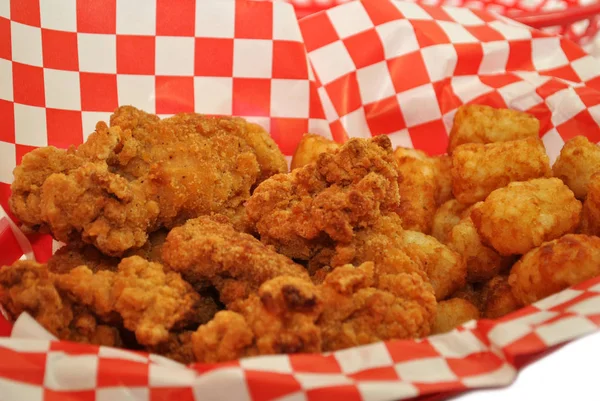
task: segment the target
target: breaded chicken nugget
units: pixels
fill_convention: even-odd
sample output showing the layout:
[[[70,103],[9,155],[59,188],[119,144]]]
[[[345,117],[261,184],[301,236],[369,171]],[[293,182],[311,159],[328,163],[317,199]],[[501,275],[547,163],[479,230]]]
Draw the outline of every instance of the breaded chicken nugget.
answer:
[[[437,168],[436,179],[437,177],[438,190],[436,194],[436,204],[439,206],[453,198],[452,189],[452,157],[446,154],[433,157],[433,161]]]
[[[592,175],[587,188],[588,192],[583,205],[583,209],[581,219],[581,224],[578,231],[583,234],[600,236],[600,172]]]
[[[439,334],[448,332],[461,325],[469,321],[479,319],[480,315],[479,311],[475,305],[464,299],[458,298],[453,298],[439,302],[437,306],[437,311],[432,329],[432,334]]]
[[[471,283],[484,282],[494,277],[503,269],[509,266],[512,262],[511,256],[501,256],[493,249],[481,243],[480,236],[471,218],[470,213],[467,213],[451,230],[448,236],[447,244],[449,248],[461,255],[465,258],[467,270],[467,282]],[[473,210],[482,206],[481,202],[474,206]]]
[[[459,146],[454,150],[453,157],[452,177],[453,193],[458,201],[465,204],[470,204],[484,200],[493,190],[504,187],[511,182],[552,176],[549,160],[542,142],[539,138],[529,138],[523,140],[486,144],[468,144]]]
[[[334,141],[326,138],[320,135],[312,134],[309,133],[304,135],[297,147],[291,161],[291,170],[299,168],[311,163],[316,162],[320,154],[339,148],[341,145]]]
[[[494,319],[502,317],[521,308],[523,305],[514,295],[508,281],[508,277],[499,275],[488,281],[482,288],[482,296],[483,302],[482,309],[482,317],[489,319]]]
[[[471,217],[481,237],[486,244],[490,245],[502,255],[523,254],[547,241],[555,239],[574,230],[578,226],[582,205],[574,196],[573,192],[558,178],[548,178],[546,179],[536,179],[526,182],[514,182],[505,187],[492,192],[479,208],[474,208]]]
[[[558,239],[545,243],[541,246],[532,250],[526,254],[512,268],[508,281],[516,298],[525,305],[533,303],[550,295],[558,292],[571,286],[600,275],[600,238],[579,234],[568,234]]]
[[[402,225],[405,229],[417,231],[427,234],[431,233],[431,226],[436,207],[436,196],[438,192],[437,167],[433,160],[421,151],[399,147],[395,150],[394,155],[398,164],[398,185],[400,196],[400,202],[398,207],[395,211],[402,219]]]
[[[463,214],[467,209],[469,205],[464,205],[460,203],[455,199],[450,199],[439,207],[434,215],[432,227],[432,236],[442,243],[447,243],[447,237],[454,226],[460,221]]]
[[[539,137],[540,123],[536,118],[530,115],[519,111],[506,109],[498,109],[483,105],[462,105],[458,110],[454,118],[454,123],[449,136],[449,140],[448,153],[452,154],[455,148],[462,144],[469,143],[479,143],[483,144],[509,141],[534,137]]]
[[[578,199],[584,199],[587,194],[587,187],[591,177],[595,173],[600,171],[600,147],[594,143],[590,142],[585,136],[576,136],[565,143],[558,158],[553,166],[554,176],[561,179],[574,193]]]

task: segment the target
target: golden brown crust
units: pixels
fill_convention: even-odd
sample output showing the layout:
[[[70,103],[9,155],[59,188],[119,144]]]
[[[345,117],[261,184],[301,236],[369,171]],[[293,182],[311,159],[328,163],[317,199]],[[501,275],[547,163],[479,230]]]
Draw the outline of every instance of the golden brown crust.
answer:
[[[437,306],[437,311],[432,328],[432,334],[439,334],[448,332],[469,321],[479,319],[480,315],[478,308],[466,299],[458,298],[453,298],[439,302]]]
[[[514,295],[524,305],[530,304],[573,285],[594,277],[600,275],[600,237],[577,234],[568,234],[558,239],[545,243],[539,247],[532,250],[526,254],[513,266],[508,280]]]
[[[590,142],[585,136],[576,136],[565,143],[553,167],[554,176],[561,179],[574,193],[578,199],[583,200],[587,195],[588,190],[587,188],[591,178],[594,173],[600,172],[600,147],[594,143]]]
[[[456,147],[466,143],[477,143],[484,144],[510,141],[522,139],[539,137],[540,121],[531,115],[519,111],[506,109],[498,109],[483,105],[464,105],[459,107],[454,118],[454,123],[449,136],[448,154],[452,154]]]
[[[454,197],[463,204],[472,204],[483,200],[493,191],[515,181],[526,181],[530,179],[553,176],[543,142],[538,138],[529,138],[515,141],[486,144],[467,144],[457,147],[453,153],[452,181]]]
[[[523,254],[547,241],[555,239],[567,233],[573,232],[579,223],[581,208],[581,204],[574,196],[573,192],[558,178],[537,179],[526,182],[514,182],[505,187],[492,192],[481,206],[472,211],[471,217],[484,243],[491,246],[502,255]]]
[[[292,158],[290,169],[293,170],[300,168],[312,163],[316,162],[320,154],[338,149],[341,145],[320,135],[312,134],[308,133],[303,136],[298,145]]]
[[[583,204],[583,208],[581,216],[581,223],[578,231],[583,234],[600,236],[600,173],[596,173],[591,176],[587,189],[587,196]]]
[[[431,235],[442,243],[446,244],[448,240],[448,237],[453,227],[457,225],[461,219],[462,216],[469,206],[461,204],[455,199],[450,199],[437,209],[433,219]]]
[[[453,198],[452,187],[452,157],[446,154],[433,157],[434,163],[437,169],[436,177],[438,190],[436,194],[436,204],[439,206]]]
[[[508,281],[508,277],[499,275],[491,279],[483,286],[482,291],[483,304],[482,309],[482,317],[489,319],[494,319],[502,317],[521,308],[523,305],[514,295]]]

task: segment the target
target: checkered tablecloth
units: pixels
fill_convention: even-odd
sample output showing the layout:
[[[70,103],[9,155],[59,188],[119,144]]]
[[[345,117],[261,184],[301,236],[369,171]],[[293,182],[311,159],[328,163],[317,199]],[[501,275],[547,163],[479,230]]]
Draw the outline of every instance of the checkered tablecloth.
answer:
[[[444,152],[454,112],[460,104],[478,103],[527,111],[541,120],[542,139],[552,160],[566,140],[580,133],[600,142],[600,62],[567,40],[545,34],[482,11],[381,0],[353,1],[298,21],[291,5],[282,2],[71,0],[16,0],[0,2],[0,206],[0,264],[10,263],[21,256],[46,260],[56,246],[48,236],[25,238],[10,220],[7,202],[13,169],[25,152],[38,146],[53,145],[61,147],[83,142],[98,120],[106,119],[117,105],[128,103],[163,116],[183,111],[240,115],[265,126],[289,158],[303,133],[310,131],[342,141],[349,137],[388,134],[395,145],[412,146],[436,154]],[[511,383],[522,364],[560,344],[596,330],[600,322],[600,280],[592,280],[498,321],[478,321],[450,334],[414,341],[399,341],[375,344],[325,355],[268,356],[221,365],[184,367],[160,357],[54,341],[24,314],[14,327],[11,337],[0,338],[0,400],[208,400],[220,398],[262,400],[317,400],[341,397],[349,400],[388,400]],[[0,318],[0,334],[9,335],[10,327]]]

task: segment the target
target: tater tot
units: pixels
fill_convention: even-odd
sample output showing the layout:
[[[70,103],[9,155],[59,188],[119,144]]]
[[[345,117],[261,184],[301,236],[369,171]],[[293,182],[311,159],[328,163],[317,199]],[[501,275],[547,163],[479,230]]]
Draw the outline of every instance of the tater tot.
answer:
[[[437,299],[440,300],[444,299],[465,285],[466,269],[463,258],[458,254],[439,242],[433,237],[418,232],[405,230],[401,233],[401,245],[402,249],[410,258],[421,265],[429,278]]]
[[[479,234],[469,214],[461,219],[452,229],[449,234],[447,244],[449,248],[461,255],[465,260],[467,271],[466,279],[468,283],[477,283],[489,280],[498,274],[504,269],[510,266],[512,259],[510,256],[502,256],[493,249],[483,244]],[[481,202],[474,206],[473,210],[482,206]]]
[[[561,179],[574,193],[577,198],[583,200],[587,194],[587,187],[591,177],[595,173],[600,171],[600,147],[583,136],[576,136],[565,143],[558,158],[553,166],[554,176]]]
[[[588,192],[585,200],[583,204],[583,208],[579,233],[600,236],[600,172],[592,175],[587,188]]]
[[[334,150],[340,147],[340,144],[333,141],[322,136],[314,134],[305,134],[298,145],[292,159],[290,168],[291,170],[302,167],[316,161],[319,155],[326,152]]]
[[[477,307],[481,311],[483,307],[482,286],[477,284],[471,284],[467,283],[466,285],[457,291],[452,294],[452,298],[460,298],[468,301]]]
[[[452,158],[446,154],[444,155],[439,155],[432,158],[437,168],[436,179],[437,177],[438,190],[436,194],[436,205],[441,205],[449,200],[453,198],[452,189],[452,175],[451,171],[452,167]]]
[[[514,141],[486,144],[468,144],[457,147],[453,154],[452,181],[454,197],[461,203],[470,204],[483,200],[494,190],[505,186],[514,181],[525,181],[531,179],[552,176],[549,160],[542,142],[538,137]]]
[[[520,309],[523,305],[513,294],[511,287],[506,276],[496,276],[487,282],[482,289],[482,296],[483,302],[482,309],[482,317],[489,319],[494,319],[499,318]]]
[[[568,234],[558,239],[545,243],[539,247],[532,250],[523,256],[512,268],[508,281],[516,298],[525,305],[530,304],[558,292],[571,286],[600,275],[600,238],[579,234]]]
[[[479,319],[480,315],[479,311],[475,305],[464,299],[458,298],[452,298],[438,303],[437,310],[434,322],[432,326],[432,334],[439,334],[448,332],[461,325],[469,321]]]
[[[447,242],[448,235],[454,226],[460,221],[463,214],[469,206],[461,204],[455,199],[450,199],[439,207],[434,215],[432,226],[432,236],[442,243],[446,244]]]
[[[534,137],[539,137],[540,125],[539,120],[528,114],[519,111],[506,109],[498,109],[482,105],[465,105],[460,107],[455,115],[453,126],[449,135],[448,153],[451,154],[457,146],[467,143],[478,143],[482,144],[503,142]]]
[[[479,208],[474,208],[471,217],[484,243],[491,246],[502,255],[523,254],[547,241],[555,239],[574,230],[578,226],[582,205],[575,197],[572,191],[558,178],[532,179],[527,182],[513,182],[506,187],[493,191]]]
[[[436,210],[436,194],[438,190],[436,174],[437,170],[436,166],[431,158],[421,151],[403,148],[397,148],[394,153],[398,166],[398,179],[400,198],[400,203],[395,211],[401,217],[403,229],[418,231],[426,234],[430,234],[434,214]]]

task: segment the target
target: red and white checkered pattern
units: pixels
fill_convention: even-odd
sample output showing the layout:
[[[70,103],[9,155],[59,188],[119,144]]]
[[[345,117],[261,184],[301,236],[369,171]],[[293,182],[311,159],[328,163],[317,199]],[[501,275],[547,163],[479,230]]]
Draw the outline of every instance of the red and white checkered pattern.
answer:
[[[303,132],[312,131],[342,141],[351,136],[389,135],[395,145],[414,146],[434,154],[443,153],[456,107],[469,102],[528,111],[540,119],[543,140],[553,160],[566,139],[582,133],[600,142],[600,63],[571,42],[532,30],[501,17],[462,8],[422,6],[413,3],[384,0],[353,1],[298,21],[290,5],[281,2],[76,0],[57,2],[46,0],[14,0],[0,5],[0,211],[0,265],[33,255],[43,262],[58,245],[48,236],[24,238],[10,218],[8,204],[13,168],[27,151],[42,145],[66,146],[83,142],[98,120],[106,120],[116,105],[128,103],[163,116],[182,111],[239,115],[264,124],[286,155],[290,156]],[[365,400],[398,399],[511,383],[522,364],[561,343],[596,330],[600,324],[600,278],[568,290],[497,321],[472,322],[451,333],[416,341],[391,341],[329,354],[262,357],[225,364],[185,367],[161,357],[55,341],[25,314],[14,324],[11,337],[0,338],[0,394],[11,399],[44,400],[209,400],[217,396],[232,399],[317,400],[334,397]],[[9,324],[0,316],[0,335],[9,333]]]

